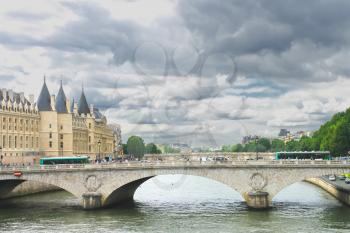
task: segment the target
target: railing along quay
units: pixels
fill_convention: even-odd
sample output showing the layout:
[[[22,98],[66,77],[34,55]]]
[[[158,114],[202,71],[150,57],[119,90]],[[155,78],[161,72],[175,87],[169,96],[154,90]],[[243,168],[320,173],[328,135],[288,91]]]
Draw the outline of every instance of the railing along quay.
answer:
[[[134,168],[141,168],[164,167],[200,167],[223,166],[227,167],[232,166],[274,166],[279,167],[298,166],[302,167],[304,166],[337,165],[350,165],[350,161],[344,160],[256,160],[258,161],[250,160],[232,160],[230,161],[175,161],[171,162],[167,161],[165,162],[159,161],[153,162],[142,162],[138,161],[106,163],[96,164],[71,164],[49,165],[20,166],[0,166],[0,171],[36,171],[61,170],[74,169],[72,170],[87,169],[91,169]]]

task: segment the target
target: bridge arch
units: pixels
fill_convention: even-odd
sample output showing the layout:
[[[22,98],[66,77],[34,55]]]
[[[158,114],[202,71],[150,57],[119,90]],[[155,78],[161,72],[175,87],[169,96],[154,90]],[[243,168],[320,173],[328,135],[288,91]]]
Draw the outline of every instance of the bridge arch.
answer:
[[[205,178],[209,180],[215,181],[226,186],[230,188],[234,191],[240,194],[243,200],[245,200],[245,193],[249,188],[247,184],[248,182],[247,180],[242,182],[242,178],[238,177],[236,179],[229,175],[226,176],[221,173],[216,171],[203,173],[199,171],[186,170],[184,171],[160,172],[156,174],[150,174],[144,173],[140,175],[133,174],[125,175],[116,180],[110,179],[106,181],[107,185],[103,185],[100,190],[102,194],[102,205],[107,206],[119,203],[124,201],[128,201],[133,199],[136,189],[142,184],[146,181],[159,175],[181,175],[190,176],[201,177]]]
[[[74,196],[78,199],[81,200],[83,192],[78,188],[76,187],[80,185],[77,185],[70,182],[65,182],[64,180],[56,179],[51,179],[46,177],[42,175],[41,176],[37,176],[33,175],[35,176],[25,176],[17,178],[15,178],[12,176],[0,176],[0,198],[5,197],[19,185],[27,181],[31,181],[36,183],[39,184],[44,184],[54,186],[63,190],[66,191]]]
[[[290,169],[279,169],[279,171],[274,174],[270,174],[269,180],[269,184],[266,186],[266,190],[269,194],[269,200],[271,204],[273,199],[278,193],[279,193],[286,188],[296,183],[306,181],[310,179],[319,177],[331,174],[341,174],[346,172],[349,170],[331,168],[327,169],[304,169],[292,168]]]

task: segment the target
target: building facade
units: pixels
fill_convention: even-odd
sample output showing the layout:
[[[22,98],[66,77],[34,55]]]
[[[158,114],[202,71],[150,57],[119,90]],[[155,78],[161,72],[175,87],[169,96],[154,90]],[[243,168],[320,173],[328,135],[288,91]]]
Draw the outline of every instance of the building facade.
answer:
[[[83,155],[89,155],[91,160],[102,159],[105,157],[115,157],[117,152],[116,148],[120,141],[120,125],[108,125],[106,117],[96,108],[92,105],[89,106],[83,89],[78,103],[67,99],[63,89],[62,82],[57,96],[50,95],[45,80],[36,104],[32,95],[28,100],[24,97],[24,93],[16,93],[11,90],[2,89],[0,93],[0,151],[2,164],[34,164],[38,163],[41,157]]]

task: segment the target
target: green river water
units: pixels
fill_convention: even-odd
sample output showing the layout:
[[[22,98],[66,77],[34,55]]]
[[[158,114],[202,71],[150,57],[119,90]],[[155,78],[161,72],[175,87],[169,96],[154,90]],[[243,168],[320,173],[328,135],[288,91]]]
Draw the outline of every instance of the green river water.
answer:
[[[339,232],[350,233],[350,207],[345,206],[321,189],[307,183],[297,183],[288,187],[280,192],[274,199],[274,207],[265,211],[253,211],[248,209],[239,194],[226,186],[208,179],[190,176],[179,176],[174,175],[156,177],[142,184],[135,194],[135,202],[124,206],[91,211],[82,210],[74,196],[64,191],[33,195],[0,202],[0,232],[137,232],[229,232]]]

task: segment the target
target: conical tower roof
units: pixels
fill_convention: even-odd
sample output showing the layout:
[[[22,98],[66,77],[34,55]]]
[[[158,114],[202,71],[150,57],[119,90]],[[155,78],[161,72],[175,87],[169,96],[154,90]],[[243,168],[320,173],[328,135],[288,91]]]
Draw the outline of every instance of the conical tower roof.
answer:
[[[78,113],[80,114],[84,113],[82,114],[87,114],[89,113],[90,115],[90,110],[84,93],[84,89],[82,89],[81,98],[80,96],[78,107]]]
[[[57,95],[55,106],[56,107],[56,111],[59,113],[68,113],[66,103],[66,97],[63,89],[62,82],[61,80],[61,83],[59,91]]]
[[[44,78],[44,83],[41,90],[37,103],[38,110],[41,111],[52,111],[51,104],[51,99],[50,94],[47,87],[45,77]]]

